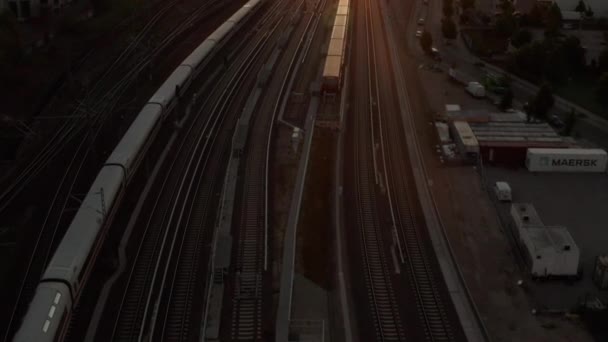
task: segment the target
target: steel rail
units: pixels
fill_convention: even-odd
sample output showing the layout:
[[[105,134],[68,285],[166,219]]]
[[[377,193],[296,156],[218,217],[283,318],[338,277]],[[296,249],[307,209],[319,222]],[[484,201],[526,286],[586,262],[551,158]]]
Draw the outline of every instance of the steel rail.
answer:
[[[215,118],[215,123],[221,116],[222,120],[225,116],[220,114],[229,102],[229,97],[230,97],[228,93],[230,89],[234,90],[236,87],[236,85],[232,85],[234,86],[225,88],[221,96],[225,100],[216,102],[215,109],[210,112],[217,114],[209,118],[205,125],[207,128],[211,119]],[[257,55],[253,53],[257,51],[252,51],[248,57],[243,61],[237,71],[242,71],[242,69],[247,67],[251,64],[252,60],[250,59]],[[238,83],[243,76],[243,72],[236,72],[232,77],[229,83]],[[209,136],[209,133],[204,133],[209,130],[205,128],[203,134],[199,134],[199,143],[202,138]],[[122,302],[120,311],[123,312],[124,310],[124,305],[126,297],[127,291],[125,291],[125,295]],[[159,196],[155,204],[155,209],[158,204],[160,200]],[[222,105],[222,110],[216,110],[221,103]],[[148,299],[146,302],[148,307],[150,304],[150,300]],[[115,324],[115,330],[114,336],[116,336],[116,330],[117,326]],[[131,273],[129,279],[131,279],[134,273]],[[166,179],[164,184],[163,182],[163,189],[166,183]],[[191,125],[190,128],[195,127],[195,125]],[[131,280],[127,281],[131,284]],[[208,140],[204,143],[207,144]],[[201,107],[205,109],[205,106]],[[152,210],[156,212],[156,209]],[[148,298],[151,298],[149,295]],[[171,171],[168,173],[172,173]],[[182,186],[180,189],[184,187]],[[149,227],[149,223],[147,226]],[[138,254],[139,256],[139,249]],[[146,234],[147,236],[147,231]],[[142,326],[143,328],[143,323]]]
[[[61,205],[61,209],[51,236],[48,249],[42,262],[42,272],[49,259],[59,226],[61,217],[65,209],[79,174],[88,155],[91,151],[92,143],[88,146],[82,157],[79,152],[84,148],[86,142],[95,141],[110,114],[93,117],[94,123],[79,126],[73,125],[68,128],[68,133],[75,128],[74,136],[87,126],[98,128],[92,131],[88,130],[78,146],[76,152],[70,161],[67,170],[62,177],[57,190],[54,195],[35,243],[33,252],[28,262],[23,280],[20,285],[15,306],[12,312],[4,339],[6,342],[14,329],[13,324],[17,314],[21,311],[20,303],[25,292],[29,293],[31,299],[37,280],[42,274],[36,275],[31,273],[42,238],[47,232],[46,227],[66,182],[70,178],[66,197]],[[139,68],[133,69],[121,78],[96,104],[104,106],[97,110],[101,113],[110,113],[117,103],[122,92],[145,66],[148,62],[144,61],[139,63]],[[169,10],[178,1],[174,1],[169,4],[147,24],[145,29],[149,30],[160,18],[162,14]],[[208,6],[202,6],[188,17],[193,20],[216,1],[211,1]],[[179,34],[174,34],[171,39],[167,38],[155,49],[156,53],[172,42]],[[188,28],[192,21],[188,20],[177,27],[180,33]],[[129,45],[127,50],[138,44],[142,37]],[[69,174],[78,159],[75,175]],[[117,60],[109,68],[108,73],[118,65]],[[46,160],[50,160],[60,149],[54,149],[55,153],[50,156]],[[32,278],[32,284],[28,285],[28,278]],[[41,154],[45,156],[50,150],[48,149]],[[66,134],[60,137],[65,138]],[[101,80],[96,84],[101,84]]]
[[[136,37],[118,57],[114,60],[101,77],[97,79],[92,89],[88,92],[83,101],[80,101],[72,113],[73,119],[68,119],[55,131],[50,139],[36,155],[28,165],[17,177],[12,183],[6,186],[4,191],[0,195],[0,213],[4,210],[14,198],[28,183],[35,176],[66,146],[67,142],[71,141],[82,127],[79,127],[80,121],[79,112],[88,110],[84,104],[93,101],[90,108],[94,113],[98,111],[95,106],[105,101],[107,96],[115,96],[117,85],[127,80],[132,81],[138,73],[145,69],[155,56],[191,26],[205,10],[219,2],[215,0],[206,2],[192,13],[166,36],[143,60],[138,58],[134,60],[135,64],[129,63],[121,68],[121,62],[133,53],[143,40],[145,36],[167,11],[180,1],[173,1],[169,3],[145,25]],[[98,94],[106,85],[104,81],[112,73],[120,73],[122,69],[120,81],[110,83],[113,86],[102,94]],[[71,132],[76,129],[76,133]]]
[[[380,127],[381,146],[384,164],[384,171],[391,215],[395,226],[403,239],[405,244],[405,258],[410,274],[410,280],[414,288],[415,296],[418,303],[419,313],[425,326],[425,338],[430,341],[452,341],[454,338],[445,307],[435,281],[428,254],[424,247],[408,201],[411,194],[404,183],[402,177],[395,177],[396,173],[401,175],[407,167],[401,163],[403,154],[400,143],[391,143],[391,139],[399,140],[400,132],[394,128],[399,127],[391,124],[382,125],[383,117],[382,113],[379,109],[378,119]],[[373,23],[372,7],[370,4],[370,19]],[[398,237],[396,242],[400,244],[401,238]],[[394,209],[395,201],[398,207]]]
[[[380,96],[378,86],[378,75],[375,51],[376,47],[375,39],[374,24],[371,11],[370,1],[365,1],[362,5],[365,17],[365,37],[367,56],[367,74],[368,80],[367,89],[369,96],[369,126],[363,123],[365,116],[355,119],[355,130],[358,134],[355,144],[355,160],[357,164],[355,171],[357,203],[359,207],[357,211],[361,232],[360,242],[365,264],[365,277],[368,295],[372,309],[377,340],[382,341],[402,341],[406,338],[388,266],[388,262],[384,242],[383,230],[378,222],[377,211],[373,209],[377,202],[374,186],[379,185],[379,174],[376,166],[377,160],[375,153],[376,139],[375,135],[374,114],[376,113],[378,124],[380,124]],[[369,167],[369,156],[371,152],[373,168]],[[375,173],[372,178],[371,172]]]

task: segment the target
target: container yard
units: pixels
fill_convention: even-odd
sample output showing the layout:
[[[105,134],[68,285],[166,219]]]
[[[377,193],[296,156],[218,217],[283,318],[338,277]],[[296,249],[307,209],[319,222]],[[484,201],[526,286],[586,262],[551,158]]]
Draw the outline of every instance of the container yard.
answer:
[[[598,296],[603,300],[608,300],[608,293],[602,289],[603,278],[607,277],[603,262],[596,260],[598,256],[607,255],[608,233],[605,228],[608,224],[608,216],[604,215],[608,204],[608,193],[597,189],[608,189],[608,173],[540,172],[531,172],[522,167],[516,169],[484,165],[483,170],[484,182],[493,201],[505,235],[521,271],[525,275],[523,279],[536,306],[549,310],[560,311],[574,309],[580,299],[586,296]],[[493,188],[497,182],[508,182],[512,190],[512,203],[500,201]],[[545,267],[548,278],[557,278],[550,281],[529,281],[533,278],[545,279]],[[563,241],[574,241],[568,251],[563,250],[566,245]],[[558,261],[561,266],[556,268],[547,264]],[[574,271],[575,258],[578,253],[578,269]]]

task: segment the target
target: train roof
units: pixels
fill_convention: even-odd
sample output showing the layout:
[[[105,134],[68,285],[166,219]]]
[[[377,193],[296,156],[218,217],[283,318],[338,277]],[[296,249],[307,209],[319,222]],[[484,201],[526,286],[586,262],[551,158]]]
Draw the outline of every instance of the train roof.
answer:
[[[218,42],[220,41],[229,34],[235,25],[233,22],[229,22],[227,21],[221,25],[209,36],[208,36],[207,40],[212,40]]]
[[[340,74],[341,62],[341,56],[327,56],[323,72],[323,77],[326,78],[330,77],[333,78],[339,78]]]
[[[248,15],[251,10],[251,8],[242,7],[233,14],[228,20],[228,22],[232,22],[236,24],[240,22],[244,17]]]
[[[334,22],[334,26],[346,26],[347,22],[347,15],[336,15]]]
[[[65,284],[57,282],[51,283],[41,283],[37,288],[31,303],[20,327],[13,339],[13,342],[30,342],[34,341],[39,342],[53,341],[60,340],[57,336],[63,328],[62,320],[70,310],[72,302],[69,289]]]
[[[343,26],[334,26],[331,37],[331,39],[344,39],[346,30],[344,29],[347,27]]]
[[[195,68],[199,66],[202,62],[213,50],[216,44],[216,42],[212,40],[206,40],[196,48],[182,63],[182,65],[186,65]]]
[[[124,180],[123,169],[119,166],[105,166],[101,170],[87,194],[53,256],[42,279],[63,279],[70,282],[73,286],[78,285],[78,277],[85,267],[85,263],[94,246],[105,220],[105,216],[112,209],[105,204],[111,206],[119,195]]]
[[[176,86],[181,86],[187,81],[190,76],[191,72],[191,67],[182,65],[179,65],[173,72],[153,95],[148,102],[153,103],[157,103],[161,105],[166,108],[169,102],[175,97],[176,91]]]
[[[107,160],[105,164],[118,164],[123,165],[129,175],[133,165],[134,161],[138,158],[143,146],[147,141],[154,127],[160,119],[162,114],[162,107],[157,104],[147,104],[140,112]]]
[[[344,39],[331,39],[329,45],[327,55],[330,56],[342,56],[343,54],[344,43]]]

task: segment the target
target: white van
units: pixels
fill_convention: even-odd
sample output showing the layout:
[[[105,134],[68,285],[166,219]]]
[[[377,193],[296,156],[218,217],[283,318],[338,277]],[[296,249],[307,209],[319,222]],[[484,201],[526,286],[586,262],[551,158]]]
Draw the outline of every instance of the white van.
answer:
[[[494,189],[497,197],[499,201],[510,202],[512,201],[512,194],[510,186],[507,182],[499,181],[495,183]]]

